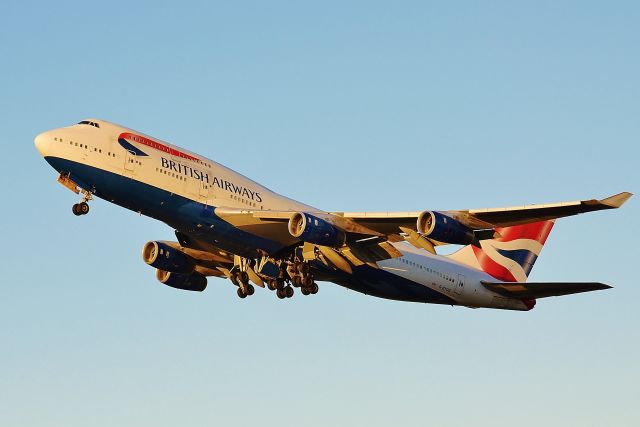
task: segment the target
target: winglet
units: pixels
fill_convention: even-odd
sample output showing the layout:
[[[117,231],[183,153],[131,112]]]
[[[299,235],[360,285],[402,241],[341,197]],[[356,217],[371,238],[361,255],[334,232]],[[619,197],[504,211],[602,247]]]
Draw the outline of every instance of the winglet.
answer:
[[[600,203],[613,208],[618,208],[622,206],[628,199],[632,197],[633,194],[629,192],[621,192],[621,193],[614,195],[604,199],[600,200]]]

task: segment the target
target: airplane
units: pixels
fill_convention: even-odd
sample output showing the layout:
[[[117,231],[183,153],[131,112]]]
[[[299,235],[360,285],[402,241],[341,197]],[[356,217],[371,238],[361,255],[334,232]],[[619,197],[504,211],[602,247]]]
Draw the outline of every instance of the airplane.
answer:
[[[156,277],[164,285],[186,291],[205,291],[208,277],[228,278],[242,299],[253,294],[256,286],[274,291],[279,299],[292,298],[297,287],[303,295],[317,294],[319,282],[331,282],[361,293],[385,299],[469,307],[528,311],[534,307],[537,299],[611,288],[600,282],[527,282],[528,277],[557,218],[620,207],[633,195],[626,191],[606,198],[504,208],[407,212],[327,212],[283,196],[212,160],[145,134],[104,120],[88,119],[75,124],[39,134],[35,139],[36,149],[58,173],[58,182],[82,198],[71,209],[76,216],[86,215],[94,196],[163,222],[174,229],[177,241],[156,240],[147,242],[141,251],[144,262],[156,269]],[[440,255],[437,250],[445,245],[461,246],[456,252]]]

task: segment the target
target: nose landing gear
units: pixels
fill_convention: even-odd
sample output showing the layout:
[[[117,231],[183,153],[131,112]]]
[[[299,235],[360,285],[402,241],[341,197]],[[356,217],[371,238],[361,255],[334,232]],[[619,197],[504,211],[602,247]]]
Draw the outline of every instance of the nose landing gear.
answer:
[[[72,211],[76,216],[85,215],[89,212],[90,209],[88,203],[84,202],[80,202],[82,203],[74,204],[72,207]]]
[[[88,202],[93,198],[90,192],[82,189],[83,198],[81,202],[73,205],[72,207],[72,211],[74,215],[79,216],[88,214],[90,209]]]

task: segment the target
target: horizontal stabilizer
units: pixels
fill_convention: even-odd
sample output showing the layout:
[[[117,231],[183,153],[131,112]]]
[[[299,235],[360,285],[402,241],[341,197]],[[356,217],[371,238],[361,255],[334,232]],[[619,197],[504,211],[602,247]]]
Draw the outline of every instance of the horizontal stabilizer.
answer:
[[[572,294],[612,288],[610,286],[602,283],[594,282],[492,282],[482,281],[483,286],[492,291],[509,298],[526,299],[533,299]]]

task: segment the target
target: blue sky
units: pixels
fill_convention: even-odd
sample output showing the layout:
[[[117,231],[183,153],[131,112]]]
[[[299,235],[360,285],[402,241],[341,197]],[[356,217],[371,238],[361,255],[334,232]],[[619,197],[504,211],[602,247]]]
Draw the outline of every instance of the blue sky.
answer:
[[[291,197],[328,210],[404,210],[477,208],[589,198],[639,189],[640,7],[637,2],[389,2],[138,2],[7,2],[0,8],[0,66],[5,193],[2,258],[5,272],[0,289],[0,424],[30,426],[259,425],[481,425],[639,425],[635,404],[640,381],[637,261],[638,203],[634,198],[623,209],[561,220],[555,227],[530,280],[601,281],[616,286],[610,291],[540,301],[531,313],[477,310],[377,300],[325,283],[317,296],[281,301],[259,289],[254,297],[240,301],[227,281],[213,279],[204,294],[186,294],[161,286],[139,256],[146,240],[172,238],[169,227],[97,200],[86,218],[70,214],[76,196],[55,182],[55,174],[32,146],[36,133],[94,116],[117,122],[204,154]]]

